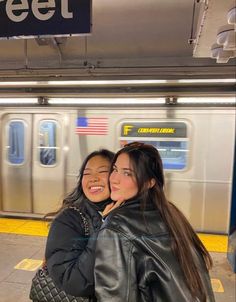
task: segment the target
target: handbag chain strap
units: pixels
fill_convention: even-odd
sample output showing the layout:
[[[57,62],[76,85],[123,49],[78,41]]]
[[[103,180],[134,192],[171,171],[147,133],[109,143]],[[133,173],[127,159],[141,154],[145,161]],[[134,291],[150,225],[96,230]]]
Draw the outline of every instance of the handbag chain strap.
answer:
[[[84,234],[85,236],[89,236],[90,235],[89,226],[88,222],[85,216],[78,207],[74,206],[68,206],[69,209],[72,209],[78,212],[79,213],[82,220],[83,225],[84,229]]]

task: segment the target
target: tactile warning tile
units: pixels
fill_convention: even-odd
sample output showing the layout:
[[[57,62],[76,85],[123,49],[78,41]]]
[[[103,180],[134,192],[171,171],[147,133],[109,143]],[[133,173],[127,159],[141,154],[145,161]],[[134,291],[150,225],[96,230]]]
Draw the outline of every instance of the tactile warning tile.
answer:
[[[218,279],[211,279],[212,288],[214,292],[223,293],[224,293],[224,289],[222,284],[220,280]]]
[[[40,267],[41,267],[41,266],[43,262],[42,260],[28,259],[24,259],[13,268],[16,269],[30,271],[34,271]]]
[[[227,253],[228,239],[229,238],[225,235],[206,234],[197,233],[200,239],[206,248],[209,252],[220,252]]]
[[[47,222],[43,221],[28,220],[22,219],[0,218],[0,233],[11,233],[24,235],[43,236],[47,236],[48,234],[49,227]]]

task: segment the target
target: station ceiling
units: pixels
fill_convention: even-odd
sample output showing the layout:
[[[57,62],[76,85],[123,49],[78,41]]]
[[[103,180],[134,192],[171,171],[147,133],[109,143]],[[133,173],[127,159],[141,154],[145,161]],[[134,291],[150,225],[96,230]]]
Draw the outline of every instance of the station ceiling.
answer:
[[[219,28],[227,23],[227,12],[235,6],[235,0],[121,0],[117,1],[105,0],[92,0],[92,33],[86,36],[36,38],[26,39],[8,39],[0,40],[0,80],[6,80],[14,78],[21,79],[75,79],[145,78],[170,79],[194,77],[199,78],[208,78],[235,77],[235,58],[230,58],[226,63],[217,63],[215,59],[211,58],[211,48],[216,39]]]

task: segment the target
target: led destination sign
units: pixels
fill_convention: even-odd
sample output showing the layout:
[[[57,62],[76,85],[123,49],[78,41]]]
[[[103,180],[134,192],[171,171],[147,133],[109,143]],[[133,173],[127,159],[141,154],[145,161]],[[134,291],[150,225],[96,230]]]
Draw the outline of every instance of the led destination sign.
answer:
[[[185,123],[181,122],[147,122],[143,123],[123,123],[121,127],[121,137],[166,137],[183,138],[187,137],[187,128]]]
[[[88,34],[91,30],[91,6],[92,0],[16,0],[0,0],[0,38],[20,37],[31,37],[43,35],[52,35],[56,36],[67,35]]]

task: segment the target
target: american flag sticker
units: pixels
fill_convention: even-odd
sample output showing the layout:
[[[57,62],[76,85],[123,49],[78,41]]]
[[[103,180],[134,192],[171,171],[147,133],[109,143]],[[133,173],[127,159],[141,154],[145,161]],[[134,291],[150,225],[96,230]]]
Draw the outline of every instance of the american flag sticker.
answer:
[[[78,117],[76,121],[76,133],[82,135],[106,135],[108,132],[108,118],[92,118],[82,117]]]

